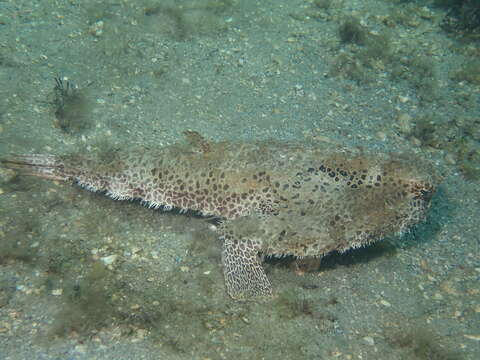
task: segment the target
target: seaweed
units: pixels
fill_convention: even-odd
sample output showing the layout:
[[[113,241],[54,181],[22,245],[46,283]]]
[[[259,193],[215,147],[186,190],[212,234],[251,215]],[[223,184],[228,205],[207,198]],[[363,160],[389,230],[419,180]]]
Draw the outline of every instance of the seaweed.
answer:
[[[442,22],[441,26],[445,31],[462,36],[467,36],[476,35],[480,35],[480,2],[477,0],[435,0],[434,5],[447,9],[448,11]]]
[[[392,69],[390,75],[391,79],[396,81],[405,80],[415,88],[420,99],[426,101],[433,101],[437,95],[437,76],[434,62],[432,62],[432,59],[425,56],[419,55],[414,52],[410,52],[408,48],[403,55],[399,57]]]
[[[341,43],[348,46],[346,51],[340,54],[336,59],[330,71],[331,76],[342,75],[359,83],[359,84],[373,82],[375,78],[375,72],[378,70],[383,70],[385,64],[391,61],[391,44],[390,37],[385,33],[378,34],[370,33],[367,27],[361,24],[360,20],[354,17],[349,17],[339,26],[338,33]]]
[[[314,0],[313,3],[313,5],[319,9],[321,9],[325,10],[329,8],[331,6],[332,0]]]
[[[14,222],[7,224],[5,233],[0,232],[0,265],[13,261],[18,261],[26,263],[31,263],[37,258],[38,248],[32,247],[29,238],[38,233],[39,226],[38,221],[30,216],[17,216],[19,217],[14,219],[23,219],[16,223]]]
[[[441,123],[434,120],[433,115],[427,114],[416,119],[415,124],[410,131],[404,135],[415,138],[423,147],[439,149],[449,153],[455,161],[459,169],[467,180],[476,181],[480,180],[480,153],[478,146],[480,139],[480,121],[473,117],[467,118],[461,117]]]
[[[83,281],[72,283],[67,287],[65,295],[67,301],[65,306],[58,314],[50,333],[51,335],[60,337],[65,336],[72,332],[78,333],[82,335],[86,335],[114,321],[116,312],[112,303],[110,291],[111,287],[108,281],[111,276],[101,262],[93,262],[86,277]]]
[[[467,180],[474,181],[478,181],[480,178],[480,151],[467,141],[464,141],[457,154],[458,159],[459,163],[459,168],[462,173]]]
[[[181,7],[177,7],[163,6],[157,5],[157,6],[145,8],[144,12],[145,16],[151,16],[164,15],[171,21],[173,30],[172,31],[172,35],[175,39],[179,41],[183,41],[187,39],[189,35],[190,30],[187,23],[185,19],[185,11]]]
[[[422,327],[407,327],[409,328],[396,330],[392,329],[385,329],[384,332],[385,339],[390,346],[401,349],[408,353],[408,358],[416,360],[457,360],[461,359],[460,355],[449,349],[446,346],[442,344],[442,338],[429,330]]]
[[[230,0],[208,0],[201,4],[193,3],[187,3],[180,5],[174,2],[165,2],[161,5],[156,3],[151,6],[147,6],[144,10],[144,15],[153,18],[157,18],[153,22],[158,29],[178,41],[187,41],[197,34],[204,34],[220,30],[224,30],[226,26],[222,16],[234,3]]]
[[[362,62],[352,54],[346,53],[341,53],[336,59],[329,72],[330,76],[337,76],[341,75],[360,84],[361,83],[366,83],[371,82],[373,77],[368,71]]]
[[[70,81],[57,77],[55,80],[56,84],[54,88],[54,99],[53,104],[55,108],[56,125],[64,132],[68,134],[72,134],[77,133],[90,127],[91,126],[90,111],[90,103],[86,95],[85,90],[81,90]]]
[[[359,22],[358,18],[352,17],[348,17],[340,26],[338,32],[340,38],[343,43],[353,43],[359,45],[365,44],[366,39],[368,35],[368,30]]]
[[[459,81],[466,81],[469,83],[476,85],[480,85],[480,60],[475,59],[467,62],[462,65],[452,76],[453,79]]]
[[[362,53],[361,56],[367,60],[381,60],[387,63],[390,59],[391,51],[391,42],[390,37],[385,33],[375,35],[377,34],[369,34],[366,39],[365,44],[365,49]]]

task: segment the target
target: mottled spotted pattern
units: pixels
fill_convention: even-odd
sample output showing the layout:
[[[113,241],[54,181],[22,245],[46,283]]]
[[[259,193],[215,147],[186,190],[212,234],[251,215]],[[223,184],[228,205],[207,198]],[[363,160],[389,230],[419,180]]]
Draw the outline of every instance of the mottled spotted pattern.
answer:
[[[114,199],[139,199],[150,207],[168,209],[194,210],[224,219],[218,229],[223,242],[223,261],[227,292],[235,299],[244,299],[271,294],[271,286],[263,270],[258,254],[274,255],[319,256],[334,250],[341,252],[370,243],[392,233],[402,233],[411,225],[423,219],[434,190],[434,178],[430,167],[419,160],[378,154],[369,155],[321,143],[309,145],[268,141],[252,143],[207,142],[196,133],[186,133],[189,144],[175,145],[154,150],[148,149],[91,156],[78,155],[59,157],[40,155],[13,156],[3,160],[3,166],[16,169],[21,173],[53,179],[74,181],[92,191],[102,191]]]

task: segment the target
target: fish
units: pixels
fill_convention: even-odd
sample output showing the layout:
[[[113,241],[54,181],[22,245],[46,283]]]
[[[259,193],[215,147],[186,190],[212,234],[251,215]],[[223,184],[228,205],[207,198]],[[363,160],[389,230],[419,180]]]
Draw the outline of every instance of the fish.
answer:
[[[369,152],[361,149],[344,147],[323,141],[299,142],[264,140],[246,142],[207,140],[196,131],[185,131],[186,141],[154,149],[143,147],[123,151],[118,150],[101,153],[77,153],[65,155],[38,154],[8,155],[1,158],[0,166],[16,171],[20,175],[34,176],[46,179],[74,183],[90,191],[102,193],[116,200],[137,200],[150,208],[168,210],[175,208],[182,212],[193,211],[205,217],[218,219],[217,232],[222,244],[222,258],[226,292],[234,300],[253,300],[272,297],[273,289],[262,265],[264,256],[308,258],[313,257],[320,258],[333,251],[343,253],[348,250],[366,246],[393,234],[401,235],[414,225],[424,220],[439,182],[439,177],[433,164],[415,155],[407,154]]]

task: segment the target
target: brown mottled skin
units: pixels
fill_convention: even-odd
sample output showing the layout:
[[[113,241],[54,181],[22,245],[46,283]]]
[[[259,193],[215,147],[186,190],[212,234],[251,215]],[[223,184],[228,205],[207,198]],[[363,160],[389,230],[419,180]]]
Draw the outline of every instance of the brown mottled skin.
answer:
[[[371,243],[393,233],[402,233],[411,225],[423,219],[434,190],[432,171],[421,161],[380,154],[368,155],[323,143],[309,145],[270,141],[246,143],[208,142],[195,132],[186,132],[188,144],[173,145],[155,150],[145,149],[123,153],[102,154],[101,160],[86,156],[14,155],[2,160],[2,166],[15,169],[22,174],[75,182],[91,191],[101,191],[115,199],[139,199],[151,207],[169,209],[173,207],[183,210],[196,210],[207,216],[212,215],[223,219],[218,231],[223,243],[223,265],[227,292],[233,299],[246,299],[270,295],[272,290],[257,254],[271,255],[320,256],[332,251],[344,251]]]

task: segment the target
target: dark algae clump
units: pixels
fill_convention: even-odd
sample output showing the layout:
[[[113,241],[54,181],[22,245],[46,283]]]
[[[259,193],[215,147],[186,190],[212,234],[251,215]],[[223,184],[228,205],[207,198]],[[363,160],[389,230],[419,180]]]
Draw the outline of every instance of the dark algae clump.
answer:
[[[54,88],[54,97],[53,104],[55,108],[55,116],[56,120],[55,125],[59,127],[62,131],[68,134],[76,134],[90,127],[91,126],[90,107],[90,103],[85,90],[79,88],[70,81],[57,77],[55,80],[56,84]]]
[[[475,35],[476,40],[480,35],[480,1],[476,0],[435,0],[436,5],[444,8],[448,11],[442,23],[442,28],[449,32],[461,35]]]
[[[384,336],[387,343],[391,346],[404,352],[405,359],[418,360],[460,360],[464,358],[462,357],[443,344],[444,340],[443,338],[429,330],[422,327],[408,327],[410,328],[396,330],[390,329],[384,329]]]
[[[340,38],[343,43],[354,43],[360,45],[364,44],[368,35],[368,32],[364,26],[362,26],[358,18],[353,17],[349,17],[340,25],[339,30],[339,34]]]

